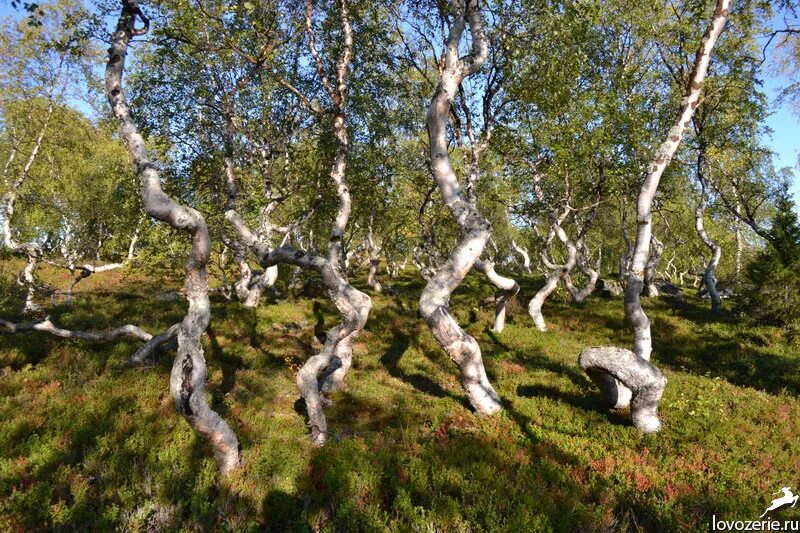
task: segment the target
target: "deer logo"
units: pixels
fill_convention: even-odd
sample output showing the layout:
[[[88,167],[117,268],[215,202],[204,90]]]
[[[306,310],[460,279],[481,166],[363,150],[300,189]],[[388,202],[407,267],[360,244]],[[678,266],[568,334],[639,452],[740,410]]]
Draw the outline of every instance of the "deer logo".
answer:
[[[791,507],[795,507],[800,496],[795,495],[789,487],[784,487],[779,490],[784,496],[772,500],[770,505],[759,518],[763,518],[768,512],[772,511],[791,503]]]

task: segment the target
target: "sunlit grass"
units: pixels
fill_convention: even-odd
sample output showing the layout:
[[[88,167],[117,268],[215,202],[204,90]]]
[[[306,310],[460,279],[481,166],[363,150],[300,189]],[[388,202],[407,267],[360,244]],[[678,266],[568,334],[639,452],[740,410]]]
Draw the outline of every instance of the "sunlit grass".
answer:
[[[232,424],[243,446],[244,466],[227,480],[219,480],[208,448],[176,413],[168,389],[171,356],[162,356],[142,369],[126,365],[137,343],[95,344],[54,338],[35,333],[0,338],[0,530],[61,528],[86,530],[209,529],[466,531],[679,530],[707,529],[712,516],[753,520],[765,509],[770,494],[784,486],[796,487],[800,470],[800,354],[775,329],[747,327],[731,317],[713,318],[699,299],[647,301],[655,336],[654,360],[670,379],[661,408],[665,428],[657,435],[640,436],[631,426],[628,414],[599,409],[596,390],[577,366],[579,350],[590,345],[629,345],[621,301],[592,298],[580,307],[555,297],[544,306],[549,332],[538,333],[520,304],[513,304],[505,332],[491,334],[492,310],[479,304],[493,289],[472,276],[453,298],[454,315],[480,342],[488,371],[507,408],[489,419],[472,413],[464,399],[455,367],[438,347],[415,310],[421,284],[411,273],[392,284],[396,294],[372,295],[375,304],[368,327],[358,341],[347,390],[335,394],[327,413],[333,438],[323,449],[311,448],[293,370],[320,347],[318,338],[337,318],[326,298],[282,298],[253,310],[215,296],[211,327],[205,341],[212,405]],[[57,307],[51,315],[59,325],[97,330],[131,321],[154,333],[180,319],[185,303],[156,301],[151,295],[171,288],[115,272],[83,281],[72,310]],[[523,279],[523,295],[529,295],[540,280]],[[778,516],[798,517],[797,509]]]

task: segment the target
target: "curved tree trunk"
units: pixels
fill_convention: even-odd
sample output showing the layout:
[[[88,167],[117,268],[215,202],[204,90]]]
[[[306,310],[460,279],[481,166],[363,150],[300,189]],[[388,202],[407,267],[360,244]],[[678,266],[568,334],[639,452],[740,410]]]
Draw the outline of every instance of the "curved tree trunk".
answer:
[[[655,234],[651,234],[650,240],[651,248],[650,255],[645,268],[644,281],[645,288],[644,295],[647,297],[659,297],[659,291],[655,283],[656,274],[663,252],[663,243],[656,238]]]
[[[9,188],[4,196],[5,203],[3,217],[4,246],[16,254],[25,256],[26,265],[18,278],[18,283],[26,288],[26,297],[23,309],[23,314],[33,314],[41,309],[35,300],[37,287],[35,276],[35,271],[42,254],[42,250],[40,246],[33,244],[25,244],[18,242],[13,232],[12,221],[15,211],[16,201],[22,189],[30,174],[31,169],[37,157],[50,124],[54,107],[52,94],[48,101],[48,107],[44,120],[35,140],[30,153],[19,175],[13,182],[9,182],[8,176],[11,165],[17,154],[19,146],[15,143],[12,147],[3,170],[3,179]]]
[[[621,223],[622,235],[625,246],[625,250],[620,257],[619,264],[619,273],[618,278],[620,282],[624,287],[629,273],[631,261],[633,255],[634,245],[629,236],[628,229],[627,202],[625,200],[622,207],[622,219]]]
[[[705,177],[705,146],[701,143],[698,153],[697,164],[697,175],[701,188],[700,198],[695,213],[695,228],[699,236],[703,242],[710,250],[712,254],[703,274],[703,281],[708,291],[711,301],[712,312],[717,313],[722,310],[722,302],[720,294],[716,286],[716,269],[720,261],[722,253],[722,249],[715,241],[711,239],[704,227],[704,214],[707,203],[707,183]]]
[[[546,279],[544,286],[536,293],[529,303],[528,310],[534,322],[535,327],[542,332],[547,332],[546,324],[542,312],[542,308],[545,301],[550,294],[555,291],[561,278],[566,274],[566,267],[562,267],[559,269],[552,271]]]
[[[346,117],[347,80],[353,47],[353,36],[347,0],[340,0],[341,19],[342,49],[336,64],[336,87],[330,84],[324,72],[324,66],[316,51],[315,38],[312,26],[313,0],[306,0],[306,29],[309,40],[309,48],[317,66],[317,71],[332,100],[334,119],[333,124],[334,134],[337,141],[337,149],[330,173],[330,179],[335,188],[339,200],[338,207],[328,240],[328,261],[333,269],[342,279],[336,291],[329,286],[329,294],[345,317],[345,321],[342,325],[345,333],[341,342],[336,344],[333,360],[323,379],[323,389],[327,391],[337,390],[343,386],[345,376],[351,365],[352,347],[358,334],[362,331],[372,305],[370,297],[351,286],[347,280],[346,269],[342,271],[342,243],[352,207],[350,191],[346,181],[347,161],[349,150],[349,141]],[[346,311],[336,302],[338,298],[350,298],[350,310]],[[353,320],[355,316],[363,316],[363,320]],[[298,386],[302,378],[298,374]],[[310,369],[315,366],[309,361]]]
[[[26,258],[26,264],[18,280],[19,284],[26,287],[26,295],[25,302],[22,313],[28,315],[41,311],[41,307],[37,304],[35,299],[36,293],[36,288],[35,271],[39,261],[41,252],[37,247],[29,246],[23,246]]]
[[[379,293],[382,292],[382,284],[376,279],[377,272],[380,262],[379,253],[380,249],[376,246],[373,235],[372,220],[371,218],[367,238],[367,243],[369,255],[369,268],[367,280],[367,285],[375,291]]]
[[[688,82],[687,88],[674,124],[668,133],[667,139],[662,143],[649,167],[637,199],[637,230],[632,263],[625,289],[625,316],[632,326],[634,335],[633,344],[633,358],[605,349],[606,357],[598,357],[591,366],[614,377],[615,381],[611,386],[617,389],[607,396],[618,398],[615,407],[624,407],[631,404],[631,395],[635,407],[638,403],[640,394],[644,394],[636,376],[643,361],[649,364],[652,348],[650,321],[641,305],[641,294],[644,287],[644,273],[649,256],[652,231],[652,204],[661,176],[677,149],[687,128],[691,125],[691,120],[699,101],[700,94],[710,61],[710,54],[725,24],[728,13],[729,0],[717,0],[712,20],[701,41]],[[649,421],[639,429],[655,431],[659,428]],[[654,407],[649,415],[656,416]]]
[[[599,387],[603,401],[608,407],[616,407],[619,403],[617,382],[625,383],[632,395],[631,410],[634,426],[643,433],[658,432],[661,426],[657,411],[667,381],[662,372],[648,361],[625,349],[609,347],[589,348],[582,351],[579,358],[579,364]]]
[[[122,9],[113,38],[105,75],[105,88],[111,110],[120,122],[122,135],[127,143],[141,186],[140,192],[145,210],[152,217],[185,232],[191,237],[192,247],[185,265],[186,272],[185,289],[189,307],[178,331],[178,352],[171,372],[170,387],[177,409],[197,432],[204,436],[211,445],[220,470],[224,473],[238,467],[240,460],[238,439],[230,427],[208,404],[205,393],[206,366],[201,339],[210,319],[206,266],[210,253],[210,238],[204,218],[198,211],[176,202],[162,191],[157,168],[146,152],[145,143],[132,118],[122,87],[123,71],[129,43],[132,37],[145,34],[150,23],[133,1],[123,0]],[[142,29],[135,29],[136,16],[145,23]]]
[[[567,289],[570,293],[574,302],[581,303],[594,292],[599,277],[601,261],[599,257],[596,266],[590,265],[586,257],[587,253],[586,247],[584,243],[579,243],[577,247],[577,265],[586,278],[585,285],[580,289],[574,286],[568,273],[564,278],[564,283]]]
[[[242,242],[253,251],[266,273],[280,263],[291,264],[303,269],[311,269],[320,273],[329,296],[343,316],[343,322],[329,330],[322,351],[309,359],[298,373],[296,382],[306,404],[313,444],[323,445],[328,435],[327,423],[323,409],[326,402],[320,392],[337,390],[343,386],[345,376],[351,365],[353,344],[365,325],[372,306],[369,296],[353,287],[347,279],[342,250],[342,241],[349,218],[352,202],[346,179],[347,160],[349,149],[346,117],[345,113],[348,69],[352,54],[353,40],[347,1],[340,0],[343,46],[336,65],[336,85],[332,85],[326,75],[324,65],[317,51],[313,24],[313,1],[307,0],[305,13],[306,33],[309,43],[309,50],[316,65],[317,73],[333,104],[332,109],[322,110],[315,106],[308,107],[313,112],[329,112],[333,114],[334,135],[337,141],[337,150],[330,172],[330,179],[340,200],[329,238],[326,257],[285,246],[286,239],[277,249],[271,249],[269,243],[252,232],[235,209],[236,188],[231,175],[228,186],[229,199],[226,204],[225,217],[236,230]],[[293,87],[291,91],[303,98],[299,90]]]
[[[511,243],[512,247],[522,258],[522,266],[525,273],[531,273],[531,264],[530,257],[528,253],[528,250],[520,246],[512,239]]]
[[[73,275],[78,271],[77,275],[70,283],[65,292],[65,305],[72,306],[74,294],[74,290],[78,283],[96,273],[100,273],[122,268],[134,258],[135,248],[140,230],[141,224],[141,218],[132,234],[128,249],[127,255],[123,262],[117,263],[109,263],[101,265],[93,265],[89,264],[77,265],[75,263],[77,255],[74,251],[70,249],[71,236],[71,226],[65,221],[61,222],[64,229],[64,237],[60,246],[62,255],[65,261],[63,265],[48,261],[47,262],[52,265],[65,268]]]
[[[366,324],[372,305],[371,299],[364,293],[354,288],[342,274],[336,263],[315,254],[309,254],[283,246],[272,251],[262,258],[262,266],[266,267],[280,263],[292,264],[319,272],[327,289],[330,297],[344,318],[343,322],[335,326],[327,332],[326,342],[321,352],[310,358],[298,373],[297,384],[305,400],[314,444],[320,445],[324,443],[328,434],[326,418],[323,411],[324,401],[320,392],[319,375],[323,374],[321,390],[329,391],[339,388],[346,373],[350,366],[353,343]]]
[[[495,270],[494,263],[490,261],[479,260],[475,262],[474,268],[479,271],[485,274],[490,281],[499,289],[495,296],[496,306],[496,313],[493,331],[500,333],[503,331],[505,323],[507,301],[519,292],[520,287],[515,280],[501,276]]]
[[[488,40],[484,32],[482,16],[477,0],[453,0],[451,6],[452,17],[438,84],[427,114],[427,126],[430,142],[431,169],[443,199],[462,231],[462,239],[426,285],[420,297],[420,311],[438,342],[461,370],[461,381],[470,402],[478,413],[489,415],[502,409],[499,397],[488,380],[478,343],[459,326],[449,311],[450,294],[458,287],[480,256],[491,235],[491,226],[462,190],[451,164],[446,131],[449,113],[460,84],[468,76],[478,71],[488,55]],[[472,40],[471,54],[459,58],[459,44],[468,19]]]
[[[545,248],[542,252],[541,259],[544,266],[552,272],[547,277],[544,285],[534,296],[529,303],[528,310],[536,328],[542,332],[548,331],[542,313],[542,308],[546,300],[557,288],[559,281],[564,281],[568,288],[571,284],[569,276],[577,261],[577,249],[561,226],[571,209],[567,207],[560,216],[556,212],[546,201],[540,185],[541,175],[537,172],[534,176],[535,190],[538,200],[547,206],[548,218],[551,229],[545,241]],[[562,265],[555,265],[547,256],[547,248],[556,236],[567,249],[567,261]]]
[[[650,322],[641,305],[640,295],[644,284],[644,272],[649,255],[650,241],[652,233],[652,204],[662,173],[671,160],[691,122],[692,116],[698,104],[701,90],[708,68],[711,52],[724,26],[728,12],[729,0],[717,0],[712,21],[703,38],[697,53],[687,89],[675,122],[650,165],[637,200],[637,224],[636,241],[629,280],[625,292],[625,313],[634,330],[634,353],[648,361],[652,350]]]

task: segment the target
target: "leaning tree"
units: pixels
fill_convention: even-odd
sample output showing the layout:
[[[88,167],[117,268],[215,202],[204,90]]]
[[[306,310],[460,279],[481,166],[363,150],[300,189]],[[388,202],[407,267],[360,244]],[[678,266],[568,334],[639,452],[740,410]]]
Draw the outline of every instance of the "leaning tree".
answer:
[[[667,135],[667,139],[662,142],[648,168],[637,199],[637,229],[632,261],[625,289],[624,306],[626,318],[633,328],[634,337],[633,351],[617,348],[587,348],[580,355],[579,364],[599,386],[604,399],[611,407],[622,408],[630,405],[634,424],[641,432],[657,432],[662,425],[656,412],[666,384],[666,378],[661,371],[649,362],[652,350],[652,342],[650,322],[641,304],[641,294],[644,287],[645,271],[650,254],[653,220],[653,202],[662,174],[678,148],[684,135],[691,124],[692,117],[698,104],[713,48],[722,31],[728,16],[729,0],[717,0],[710,24],[701,41],[691,70],[686,81],[686,87],[677,116]]]
[[[185,263],[185,293],[189,304],[187,313],[177,329],[178,350],[173,365],[170,380],[170,389],[177,409],[195,430],[209,441],[221,472],[227,472],[237,467],[240,461],[239,441],[231,428],[210,406],[205,396],[206,366],[201,339],[210,321],[210,308],[206,266],[209,260],[211,245],[208,229],[203,215],[191,207],[178,203],[162,190],[157,163],[150,158],[144,139],[134,121],[123,90],[123,73],[130,42],[133,37],[145,35],[149,28],[149,19],[144,15],[135,1],[122,0],[122,8],[112,40],[105,76],[105,90],[111,110],[119,122],[122,135],[127,144],[139,180],[142,203],[148,215],[185,233],[190,237],[192,246]],[[143,27],[136,28],[137,19],[143,23]]]
[[[490,383],[484,367],[480,347],[476,340],[460,327],[449,310],[450,297],[479,259],[491,235],[491,226],[461,187],[450,160],[447,133],[448,118],[462,82],[481,68],[488,56],[488,40],[485,33],[482,13],[477,0],[453,0],[450,6],[449,29],[436,89],[427,114],[431,170],[443,199],[462,232],[459,242],[429,280],[420,297],[420,311],[437,341],[461,370],[461,381],[470,402],[477,412],[487,415],[499,411],[502,407],[499,397]],[[470,54],[459,56],[459,43],[468,24],[472,40]]]

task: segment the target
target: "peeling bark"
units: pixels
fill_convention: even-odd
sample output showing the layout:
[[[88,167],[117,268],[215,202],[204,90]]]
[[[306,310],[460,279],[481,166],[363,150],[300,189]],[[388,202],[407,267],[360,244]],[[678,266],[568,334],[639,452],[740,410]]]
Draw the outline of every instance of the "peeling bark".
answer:
[[[652,204],[662,175],[677,149],[687,129],[691,124],[692,117],[699,102],[700,94],[710,60],[710,54],[725,24],[728,13],[729,0],[717,0],[713,16],[699,46],[689,78],[687,88],[674,124],[650,164],[637,199],[637,228],[634,252],[629,275],[625,288],[625,316],[634,329],[633,353],[612,348],[599,349],[603,356],[593,357],[590,365],[587,361],[585,368],[592,368],[595,373],[610,375],[605,381],[611,392],[603,392],[608,397],[617,397],[616,407],[623,407],[630,403],[632,395],[636,395],[645,381],[639,380],[640,372],[657,378],[648,366],[652,350],[650,321],[641,305],[641,294],[644,287],[644,273],[649,256],[652,231]],[[659,403],[660,393],[645,395],[645,406],[634,406],[634,417],[637,410],[642,413],[640,421],[634,420],[638,428],[643,431],[657,431],[660,425],[653,420],[657,413],[650,408]],[[641,372],[642,367],[648,372]]]
[[[146,34],[150,23],[133,0],[123,0],[121,13],[112,40],[105,76],[106,94],[112,111],[120,123],[122,135],[127,143],[140,183],[140,192],[145,210],[150,216],[188,234],[192,241],[192,249],[186,260],[185,290],[189,308],[178,330],[178,352],[171,371],[170,388],[177,408],[191,426],[209,442],[220,470],[225,474],[240,464],[238,439],[230,427],[208,404],[205,393],[206,366],[201,339],[210,319],[206,266],[210,255],[210,238],[204,218],[198,211],[176,202],[162,191],[157,167],[147,154],[144,140],[134,123],[122,86],[124,66],[130,38]],[[135,27],[137,17],[145,25],[141,28]]]
[[[600,388],[602,401],[609,407],[615,407],[620,403],[619,392],[616,382],[623,382],[631,392],[630,406],[634,426],[643,433],[658,432],[661,426],[657,410],[667,382],[662,372],[648,361],[625,349],[609,347],[585,348],[579,356],[579,365]]]
[[[453,0],[451,4],[451,21],[437,86],[427,114],[427,126],[430,143],[431,170],[443,199],[462,231],[461,240],[428,282],[420,297],[420,311],[437,341],[461,370],[461,380],[469,401],[478,413],[489,415],[502,409],[499,397],[491,385],[485,372],[479,344],[459,326],[449,311],[450,295],[459,285],[481,255],[491,234],[491,226],[461,188],[450,161],[446,131],[450,110],[462,80],[479,70],[488,56],[488,40],[483,27],[483,21],[477,0]],[[471,53],[460,58],[458,47],[468,20],[472,40]]]

